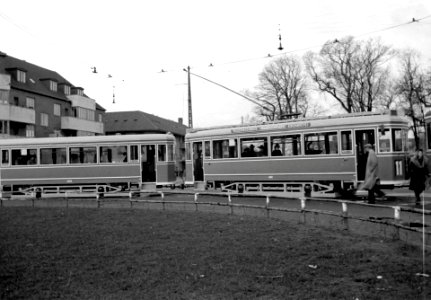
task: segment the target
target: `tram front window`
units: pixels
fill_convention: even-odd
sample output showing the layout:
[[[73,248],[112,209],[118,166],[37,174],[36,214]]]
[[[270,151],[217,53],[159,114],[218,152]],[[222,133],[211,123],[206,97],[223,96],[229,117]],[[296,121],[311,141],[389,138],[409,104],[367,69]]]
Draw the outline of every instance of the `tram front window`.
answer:
[[[390,130],[388,129],[379,129],[379,152],[390,152],[390,141],[391,137],[389,133]]]

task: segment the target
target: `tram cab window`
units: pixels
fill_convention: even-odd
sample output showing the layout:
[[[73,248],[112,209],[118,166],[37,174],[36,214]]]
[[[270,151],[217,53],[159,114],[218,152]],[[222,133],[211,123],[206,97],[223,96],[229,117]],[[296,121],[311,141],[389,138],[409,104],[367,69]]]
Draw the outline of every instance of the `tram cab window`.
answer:
[[[350,131],[342,131],[341,134],[341,150],[343,154],[353,153],[352,152],[352,132]]]
[[[37,163],[37,150],[35,149],[13,149],[12,152],[12,165],[36,165]]]
[[[204,150],[205,158],[210,158],[211,156],[210,141],[205,141],[204,144]]]
[[[400,152],[404,151],[405,147],[405,139],[406,133],[404,130],[400,129],[392,129],[392,133],[393,151],[396,152]]]
[[[43,164],[66,164],[66,148],[48,148],[44,149],[40,149],[40,163]]]
[[[139,154],[138,145],[131,145],[130,148],[130,160],[133,161],[138,161],[139,159]]]
[[[158,160],[159,162],[163,162],[166,161],[166,145],[158,145]]]
[[[190,162],[191,158],[191,148],[190,143],[186,143],[186,160],[189,160]]]
[[[305,150],[305,154],[308,155],[331,154],[338,154],[338,143],[337,132],[326,132],[324,133],[318,133],[308,134],[304,135]]]
[[[288,135],[290,136],[285,136],[271,137],[271,156],[292,156],[301,155],[301,140],[300,135]]]
[[[172,145],[168,145],[167,148],[167,157],[168,161],[172,162],[173,160],[174,162],[174,145],[170,144]]]
[[[224,140],[219,140],[213,141],[213,157],[214,159],[227,158],[235,158],[238,156],[237,153],[237,140],[235,139],[226,139]]]
[[[7,150],[2,150],[1,153],[1,164],[4,165],[9,165],[9,151]]]
[[[96,147],[71,147],[69,150],[70,163],[73,164],[83,164],[96,163],[97,161],[97,154]]]
[[[391,151],[390,144],[391,137],[390,133],[390,129],[384,129],[380,128],[378,131],[379,143],[379,152],[389,152]]]
[[[127,154],[127,146],[123,145],[119,146],[102,146],[98,149],[100,149],[100,163],[124,163],[128,161]]]

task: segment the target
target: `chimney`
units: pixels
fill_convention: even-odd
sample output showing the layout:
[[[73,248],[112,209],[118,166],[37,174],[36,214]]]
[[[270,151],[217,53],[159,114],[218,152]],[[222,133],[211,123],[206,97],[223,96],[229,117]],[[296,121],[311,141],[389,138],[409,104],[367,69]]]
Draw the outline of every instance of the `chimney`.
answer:
[[[183,125],[183,118],[181,117],[179,118],[178,119],[178,123],[182,125]]]

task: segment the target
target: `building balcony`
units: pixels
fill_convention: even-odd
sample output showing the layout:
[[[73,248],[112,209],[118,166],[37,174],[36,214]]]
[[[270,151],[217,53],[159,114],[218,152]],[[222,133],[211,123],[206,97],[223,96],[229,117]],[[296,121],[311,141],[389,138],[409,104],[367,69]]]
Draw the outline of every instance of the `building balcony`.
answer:
[[[98,122],[81,119],[73,117],[61,117],[61,129],[64,130],[73,130],[90,132],[98,134],[104,134],[104,125],[102,122]]]
[[[9,104],[1,103],[0,104],[0,120],[12,121],[17,122],[29,124],[35,124],[36,122],[36,114],[34,109],[24,108],[26,107],[21,107]]]

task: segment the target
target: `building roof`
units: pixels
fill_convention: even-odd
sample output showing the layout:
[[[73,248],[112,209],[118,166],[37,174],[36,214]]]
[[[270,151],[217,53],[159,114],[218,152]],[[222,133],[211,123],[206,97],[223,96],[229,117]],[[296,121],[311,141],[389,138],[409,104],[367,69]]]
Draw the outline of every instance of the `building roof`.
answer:
[[[42,81],[48,79],[55,81],[59,84],[67,84],[72,87],[76,87],[62,76],[56,72],[16,58],[8,55],[0,51],[0,73],[7,74],[14,69],[26,71],[26,82],[24,83],[16,80],[11,75],[11,87],[14,88],[49,97],[70,102],[66,95],[60,89],[56,92],[50,90]],[[105,111],[105,109],[96,103],[97,109]]]
[[[187,126],[183,124],[140,111],[122,111],[118,112],[107,112],[104,119],[105,127],[105,131],[107,134],[120,133],[135,133],[156,132],[165,133],[170,132],[175,135],[185,136]]]

